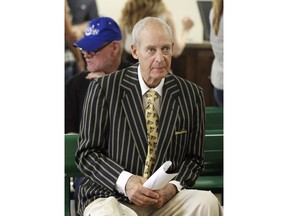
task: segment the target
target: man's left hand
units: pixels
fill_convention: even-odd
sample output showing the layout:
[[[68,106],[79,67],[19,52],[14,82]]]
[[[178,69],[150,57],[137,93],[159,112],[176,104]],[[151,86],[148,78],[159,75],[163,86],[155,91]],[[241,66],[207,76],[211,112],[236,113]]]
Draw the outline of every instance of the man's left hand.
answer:
[[[176,195],[177,191],[177,190],[176,186],[170,183],[167,184],[167,185],[162,188],[158,190],[153,191],[157,193],[158,193],[159,197],[158,199],[158,203],[154,204],[153,206],[156,208],[160,208],[171,199]]]

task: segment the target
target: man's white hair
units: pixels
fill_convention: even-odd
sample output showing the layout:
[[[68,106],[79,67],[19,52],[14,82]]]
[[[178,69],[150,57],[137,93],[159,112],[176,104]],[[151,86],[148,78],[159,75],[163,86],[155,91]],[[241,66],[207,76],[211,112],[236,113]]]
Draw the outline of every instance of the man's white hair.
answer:
[[[155,17],[145,17],[137,22],[134,26],[132,32],[132,38],[133,44],[137,46],[138,48],[140,45],[139,36],[146,25],[152,23],[158,23],[163,26],[164,30],[165,28],[170,37],[172,42],[172,31],[170,26],[163,20],[159,18]]]

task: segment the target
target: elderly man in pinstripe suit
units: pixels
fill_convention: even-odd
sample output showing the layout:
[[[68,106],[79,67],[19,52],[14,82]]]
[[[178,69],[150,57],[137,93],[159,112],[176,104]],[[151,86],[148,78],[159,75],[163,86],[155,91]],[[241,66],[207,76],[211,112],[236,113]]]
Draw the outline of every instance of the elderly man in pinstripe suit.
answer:
[[[76,162],[81,172],[86,176],[80,188],[78,214],[86,216],[113,215],[196,215],[200,216],[207,215],[222,215],[221,207],[216,197],[211,192],[190,189],[203,169],[204,136],[205,130],[205,112],[203,90],[196,85],[170,73],[170,69],[173,52],[173,40],[170,27],[160,19],[152,17],[148,17],[139,21],[135,26],[132,33],[133,37],[133,43],[131,49],[133,57],[139,60],[137,64],[91,82],[86,94],[80,128],[78,148],[76,154]],[[147,179],[143,177],[148,142],[144,111],[146,105],[145,93],[151,89],[155,90],[158,96],[154,105],[159,118],[158,135],[155,164],[152,170],[152,174],[166,161],[170,160],[172,164],[168,171],[178,173],[175,178],[162,188],[158,190],[149,190],[142,185]]]

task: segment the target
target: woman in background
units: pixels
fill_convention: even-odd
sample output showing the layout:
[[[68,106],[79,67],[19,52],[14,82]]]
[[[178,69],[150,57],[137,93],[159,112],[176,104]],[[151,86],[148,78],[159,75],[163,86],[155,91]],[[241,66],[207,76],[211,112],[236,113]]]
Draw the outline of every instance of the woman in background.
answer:
[[[223,98],[223,91],[224,93],[223,86],[223,0],[213,0],[213,4],[212,9],[211,9],[209,18],[211,27],[210,36],[210,40],[212,47],[213,52],[215,57],[212,65],[211,74],[211,82],[214,88],[213,91],[214,97],[216,102],[218,106],[223,106],[224,99]]]
[[[166,6],[162,0],[127,0],[122,11],[119,23],[122,33],[124,45],[124,52],[127,56],[127,60],[131,62],[137,62],[137,60],[132,57],[130,47],[132,43],[132,30],[134,25],[141,19],[148,16],[157,17],[162,19],[166,21],[171,28],[172,29],[174,42],[173,57],[177,57],[181,55],[185,47],[187,38],[190,30],[194,24],[191,18],[185,17],[182,20],[183,28],[179,38],[176,32],[174,21],[172,15],[172,13],[168,10]]]

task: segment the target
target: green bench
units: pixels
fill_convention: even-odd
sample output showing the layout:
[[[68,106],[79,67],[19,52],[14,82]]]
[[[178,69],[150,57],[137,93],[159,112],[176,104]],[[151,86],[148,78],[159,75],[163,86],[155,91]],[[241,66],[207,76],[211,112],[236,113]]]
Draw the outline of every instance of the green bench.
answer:
[[[205,167],[203,173],[199,177],[196,182],[194,186],[195,189],[210,190],[215,193],[219,193],[223,194],[223,130],[210,130],[206,132],[205,139]],[[68,135],[68,133],[65,137],[65,215],[70,216],[70,200],[73,199],[73,191],[71,191],[71,177],[82,176],[81,172],[77,168],[75,162],[75,152],[77,148],[77,141],[78,135]]]
[[[83,176],[83,175],[78,169],[75,163],[75,153],[77,148],[78,142],[77,143],[78,135],[79,134],[65,134],[65,185],[65,216],[69,216],[71,215],[70,210],[70,201],[75,198],[73,198],[73,190],[71,190],[72,185],[71,184],[71,178],[73,178],[79,176]]]
[[[222,206],[223,204],[223,148],[224,126],[224,118],[223,107],[206,107],[206,111],[205,144],[205,155],[204,170],[197,180],[194,186],[195,189],[210,190],[214,193],[221,193]]]
[[[193,188],[203,190],[210,190],[214,193],[221,193],[223,198],[223,136],[224,138],[223,130],[206,130],[205,139],[205,149],[204,151],[205,155],[204,166],[204,170],[198,178]]]

